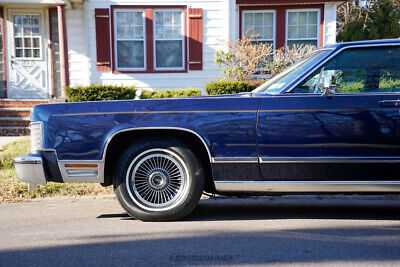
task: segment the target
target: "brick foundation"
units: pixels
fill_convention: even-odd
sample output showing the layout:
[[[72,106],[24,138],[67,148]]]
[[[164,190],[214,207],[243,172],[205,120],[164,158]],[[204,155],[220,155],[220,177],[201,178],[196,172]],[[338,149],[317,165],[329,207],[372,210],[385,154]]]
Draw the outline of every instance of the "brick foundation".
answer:
[[[31,100],[27,99],[22,100],[6,99],[0,99],[0,136],[12,136],[29,135],[30,131],[29,129],[30,119],[30,111],[35,105],[49,103],[49,100]]]

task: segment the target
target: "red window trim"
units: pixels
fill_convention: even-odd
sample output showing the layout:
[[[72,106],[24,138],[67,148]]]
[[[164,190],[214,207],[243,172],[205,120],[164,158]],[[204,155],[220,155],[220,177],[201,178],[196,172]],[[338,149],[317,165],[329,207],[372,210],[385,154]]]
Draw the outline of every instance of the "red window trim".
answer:
[[[4,11],[4,7],[0,7],[0,21],[1,33],[2,33],[0,37],[2,39],[3,49],[3,72],[4,78],[3,76],[4,84],[4,98],[7,98],[7,73],[6,54],[6,48],[5,29]]]
[[[319,38],[320,36],[319,43],[319,47],[323,47],[324,31],[324,4],[312,4],[310,5],[276,5],[270,6],[272,5],[254,6],[239,6],[239,38],[243,37],[242,36],[242,19],[243,11],[248,10],[275,10],[276,14],[275,29],[276,33],[275,44],[276,49],[283,47],[285,47],[286,41],[286,10],[295,9],[320,9],[320,17]]]
[[[116,74],[123,73],[188,73],[188,56],[187,54],[188,50],[187,17],[187,5],[174,5],[168,6],[162,5],[154,5],[150,6],[144,5],[111,5],[111,36],[112,58],[112,72]],[[115,64],[115,48],[114,43],[115,39],[114,32],[114,9],[145,9],[145,21],[146,37],[145,41],[146,45],[146,70],[135,70],[129,71],[121,70],[117,70]],[[182,9],[184,14],[184,60],[184,69],[178,70],[158,70],[154,69],[153,39],[153,13],[154,9]]]

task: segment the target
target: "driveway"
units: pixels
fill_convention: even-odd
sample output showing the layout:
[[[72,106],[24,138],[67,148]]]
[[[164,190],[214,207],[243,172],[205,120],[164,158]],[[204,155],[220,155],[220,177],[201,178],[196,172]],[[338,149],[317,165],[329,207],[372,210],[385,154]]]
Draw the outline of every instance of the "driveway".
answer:
[[[294,197],[285,198],[277,197],[271,198],[265,197],[246,199],[234,199],[202,200],[192,215],[184,221],[163,223],[143,222],[130,219],[119,206],[116,200],[110,197],[86,198],[73,199],[65,198],[10,204],[0,204],[0,266],[24,265],[45,266],[66,266],[89,265],[95,266],[136,265],[202,265],[263,264],[332,265],[343,264],[366,265],[400,265],[400,200],[383,197],[370,197],[357,199],[324,197],[320,199],[313,197]]]
[[[0,149],[5,145],[12,142],[17,141],[21,139],[26,138],[25,136],[0,136]]]

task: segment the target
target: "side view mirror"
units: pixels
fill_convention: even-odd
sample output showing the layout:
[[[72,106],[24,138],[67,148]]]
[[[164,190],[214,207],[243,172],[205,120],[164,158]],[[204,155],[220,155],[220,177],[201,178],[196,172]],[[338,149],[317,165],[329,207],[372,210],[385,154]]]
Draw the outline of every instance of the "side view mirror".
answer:
[[[325,75],[323,78],[323,93],[322,95],[326,97],[332,97],[335,91],[335,86],[332,82],[332,76],[330,75]]]

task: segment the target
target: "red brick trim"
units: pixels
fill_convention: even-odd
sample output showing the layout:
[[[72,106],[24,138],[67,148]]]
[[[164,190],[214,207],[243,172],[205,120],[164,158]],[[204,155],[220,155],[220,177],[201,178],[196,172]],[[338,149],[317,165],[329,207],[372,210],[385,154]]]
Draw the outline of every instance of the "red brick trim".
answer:
[[[239,38],[243,37],[242,36],[242,14],[244,10],[276,10],[276,22],[275,20],[276,34],[275,44],[276,50],[280,48],[285,47],[286,43],[286,10],[295,9],[319,9],[320,13],[319,42],[319,46],[322,47],[323,45],[324,23],[324,4],[313,4],[309,5],[273,5],[251,6],[239,6]]]
[[[113,73],[117,74],[122,73],[186,73],[188,70],[188,65],[187,61],[188,57],[188,47],[187,24],[187,5],[175,5],[171,6],[159,5],[150,6],[144,5],[111,5],[111,36],[112,58],[112,69]],[[114,9],[130,9],[128,8],[137,9],[145,9],[146,35],[146,41],[145,39],[146,47],[146,70],[140,71],[128,71],[116,70],[115,63],[115,49],[114,45],[115,41],[114,24]],[[180,70],[155,70],[154,67],[153,42],[153,9],[182,9],[184,14],[184,69]]]
[[[7,98],[7,76],[6,51],[6,47],[5,28],[4,11],[4,7],[0,7],[0,23],[2,35],[0,38],[2,39],[3,49],[3,72],[4,78],[3,76],[4,82],[4,89],[5,93],[4,98]]]

